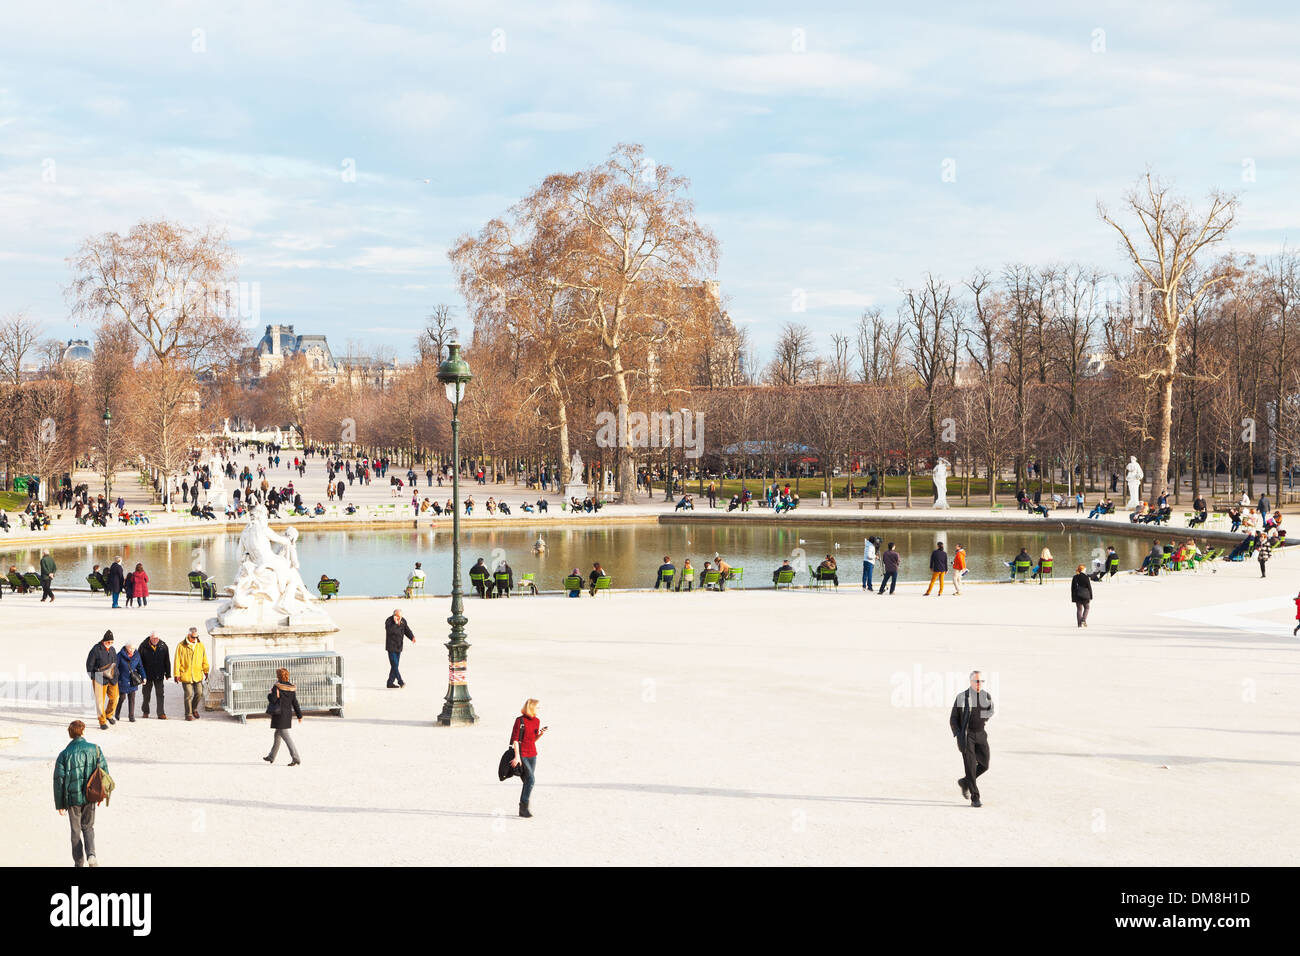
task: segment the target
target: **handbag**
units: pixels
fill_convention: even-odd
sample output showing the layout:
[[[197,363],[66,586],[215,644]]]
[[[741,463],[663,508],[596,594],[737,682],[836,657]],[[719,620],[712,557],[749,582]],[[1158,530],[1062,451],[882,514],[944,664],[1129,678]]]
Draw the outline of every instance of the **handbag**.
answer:
[[[509,745],[499,761],[498,774],[499,780],[504,781],[513,776],[522,776],[523,770],[522,759],[518,765],[512,767],[511,764],[515,757],[514,747]],[[522,740],[522,715],[517,721],[519,739]]]
[[[145,683],[145,678],[136,670],[133,669],[128,672],[128,676],[132,687],[138,688]]]
[[[277,689],[268,694],[268,706],[265,712],[271,716],[278,716],[281,712],[281,700]]]

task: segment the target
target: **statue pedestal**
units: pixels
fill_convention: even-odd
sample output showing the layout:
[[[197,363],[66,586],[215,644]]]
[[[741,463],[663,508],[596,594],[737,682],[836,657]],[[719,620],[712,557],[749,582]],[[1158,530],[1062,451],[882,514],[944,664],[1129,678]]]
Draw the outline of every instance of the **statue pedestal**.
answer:
[[[288,656],[307,651],[334,651],[333,635],[341,629],[331,623],[275,625],[259,626],[255,625],[221,626],[215,617],[207,620],[205,625],[209,635],[208,650],[211,666],[206,693],[205,710],[223,710],[225,696],[224,669],[226,656],[240,654],[282,654]]]
[[[564,489],[564,493],[565,499],[576,498],[581,501],[590,495],[589,486],[585,483],[580,483],[570,482],[565,484]]]

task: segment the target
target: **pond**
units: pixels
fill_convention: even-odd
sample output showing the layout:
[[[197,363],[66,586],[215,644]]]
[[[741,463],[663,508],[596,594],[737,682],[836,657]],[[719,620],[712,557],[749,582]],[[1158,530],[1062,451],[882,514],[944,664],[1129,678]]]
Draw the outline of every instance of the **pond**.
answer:
[[[807,566],[816,566],[827,553],[834,555],[841,568],[841,585],[860,586],[863,537],[870,533],[894,542],[903,558],[899,581],[928,580],[928,557],[939,539],[950,553],[958,542],[966,548],[970,581],[1008,578],[1007,563],[1023,543],[1035,560],[1045,545],[1053,551],[1056,577],[1068,579],[1079,562],[1091,567],[1093,555],[1113,543],[1125,568],[1137,567],[1149,547],[1149,539],[1081,533],[986,530],[917,526],[882,530],[861,526],[805,525],[764,521],[760,524],[642,524],[559,527],[551,523],[497,530],[476,528],[464,532],[462,557],[465,571],[481,556],[492,566],[504,556],[518,578],[532,571],[543,590],[559,589],[563,577],[576,566],[585,577],[598,559],[617,587],[651,587],[664,553],[680,568],[688,556],[697,572],[719,552],[729,564],[745,568],[743,587],[770,587],[772,571],[787,557],[799,571],[796,584],[807,583]],[[341,595],[400,595],[414,561],[422,561],[428,578],[427,593],[450,593],[451,529],[315,531],[301,528],[298,548],[304,581],[312,588],[322,574],[341,580]],[[199,565],[225,587],[236,573],[237,534],[196,535],[55,546],[49,548],[59,567],[54,586],[81,588],[94,562],[106,567],[118,553],[129,571],[141,562],[149,575],[151,590],[187,590],[187,571]],[[40,546],[0,549],[0,563],[24,570],[39,563]],[[547,544],[546,552],[535,556],[532,545],[541,536]]]

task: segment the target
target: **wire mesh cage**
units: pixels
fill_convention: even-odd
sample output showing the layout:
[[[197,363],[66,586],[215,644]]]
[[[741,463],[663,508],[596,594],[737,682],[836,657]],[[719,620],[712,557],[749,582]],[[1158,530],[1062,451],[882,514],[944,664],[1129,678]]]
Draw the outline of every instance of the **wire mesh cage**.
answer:
[[[223,673],[225,684],[224,709],[245,724],[248,715],[265,715],[268,694],[277,680],[276,671],[280,668],[287,669],[296,688],[296,696],[303,712],[329,712],[336,716],[343,716],[344,668],[343,657],[336,651],[319,651],[288,655],[266,654],[233,655],[226,658]]]

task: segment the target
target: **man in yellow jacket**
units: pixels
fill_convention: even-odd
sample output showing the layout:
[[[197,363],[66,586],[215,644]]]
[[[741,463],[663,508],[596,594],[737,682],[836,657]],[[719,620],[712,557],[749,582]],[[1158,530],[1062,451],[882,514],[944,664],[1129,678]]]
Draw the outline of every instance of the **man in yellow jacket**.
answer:
[[[209,672],[209,663],[204,646],[199,640],[197,628],[191,626],[185,638],[177,647],[174,657],[174,675],[175,681],[182,684],[185,708],[185,717],[187,721],[199,719],[199,704],[203,683]]]

